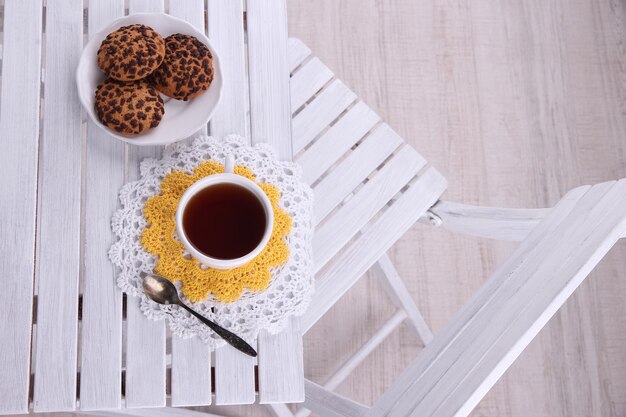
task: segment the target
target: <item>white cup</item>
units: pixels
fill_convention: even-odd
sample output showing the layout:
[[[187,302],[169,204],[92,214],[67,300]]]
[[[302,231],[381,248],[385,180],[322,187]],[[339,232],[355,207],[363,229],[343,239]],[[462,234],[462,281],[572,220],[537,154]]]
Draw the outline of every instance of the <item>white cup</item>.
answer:
[[[195,259],[210,267],[223,270],[234,268],[245,264],[250,261],[262,251],[269,241],[273,228],[274,218],[273,209],[270,200],[261,188],[254,182],[240,175],[234,174],[234,157],[231,155],[227,155],[225,160],[224,173],[210,175],[199,180],[190,186],[185,192],[181,198],[177,208],[175,219],[178,236],[185,247]],[[224,183],[230,184],[234,184],[245,188],[253,193],[262,204],[265,212],[266,220],[266,227],[262,238],[258,245],[249,253],[238,258],[230,259],[220,259],[211,257],[198,250],[189,240],[183,227],[183,215],[186,207],[192,197],[205,188],[215,185]]]

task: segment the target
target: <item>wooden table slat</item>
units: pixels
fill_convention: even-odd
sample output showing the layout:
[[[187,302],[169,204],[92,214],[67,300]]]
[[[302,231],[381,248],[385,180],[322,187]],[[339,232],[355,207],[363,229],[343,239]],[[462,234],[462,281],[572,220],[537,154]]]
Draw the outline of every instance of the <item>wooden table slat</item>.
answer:
[[[147,319],[141,311],[139,305],[139,298],[128,296],[127,301],[126,369],[125,388],[126,408],[163,407],[166,403],[166,332],[164,320],[155,321]]]
[[[35,221],[37,182],[37,160],[39,136],[40,73],[42,25],[42,0],[4,2],[4,34],[0,126],[0,164],[3,178],[2,195],[0,199],[0,236],[0,272],[3,278],[3,290],[0,294],[0,370],[0,413],[9,414],[28,411],[29,396],[30,362],[35,236]]]
[[[248,0],[247,5],[248,54],[248,72],[249,82],[251,137],[252,143],[263,142],[269,143],[278,153],[279,158],[291,160],[293,156],[291,134],[291,117],[289,71],[287,52],[287,13],[285,0]]]
[[[50,2],[46,8],[46,40],[44,93],[45,101],[43,120],[43,130],[40,153],[40,168],[37,263],[38,300],[37,317],[37,335],[35,353],[33,408],[35,412],[75,410],[76,404],[78,301],[80,260],[81,206],[81,163],[83,143],[81,136],[81,106],[77,96],[74,73],[82,50],[83,40],[83,9],[82,0],[70,0],[62,2]]]
[[[244,404],[251,404],[255,402],[255,370],[254,366],[257,361],[253,358],[245,355],[236,349],[228,345],[220,348],[215,351],[215,401],[216,405]]]
[[[124,182],[124,144],[112,138],[93,123],[88,120],[84,188],[84,250],[83,305],[81,351],[80,406],[84,410],[111,408],[119,408],[121,404],[122,334],[122,294],[116,284],[116,272],[107,255],[113,240],[110,223],[111,216],[118,206],[118,193]],[[88,29],[91,36],[111,21],[124,15],[124,0],[90,0],[88,11]]]
[[[211,127],[211,134],[216,137],[222,137],[231,133],[238,134],[245,137],[249,137],[249,102],[247,92],[247,83],[244,39],[243,0],[208,0],[207,6],[208,26],[208,36],[220,55],[222,71],[224,75],[223,93],[218,107],[210,123]]]

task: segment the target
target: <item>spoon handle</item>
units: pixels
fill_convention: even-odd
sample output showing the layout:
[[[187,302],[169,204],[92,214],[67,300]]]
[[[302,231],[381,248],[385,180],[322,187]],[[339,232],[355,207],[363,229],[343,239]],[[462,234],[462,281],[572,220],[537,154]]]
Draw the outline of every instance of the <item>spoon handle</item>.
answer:
[[[178,304],[181,306],[209,327],[229,344],[244,353],[255,358],[257,356],[257,352],[244,340],[240,337],[204,317],[183,303]]]

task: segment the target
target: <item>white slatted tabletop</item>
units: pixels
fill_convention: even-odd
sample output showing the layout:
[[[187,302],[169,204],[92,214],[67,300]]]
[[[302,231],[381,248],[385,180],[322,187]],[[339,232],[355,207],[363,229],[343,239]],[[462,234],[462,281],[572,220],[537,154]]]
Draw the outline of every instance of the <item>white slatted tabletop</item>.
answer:
[[[0,165],[3,169],[0,230],[0,271],[6,291],[0,293],[0,410],[0,414],[55,411],[261,403],[266,404],[303,402],[305,396],[302,335],[379,259],[384,270],[386,250],[439,199],[446,187],[446,180],[408,145],[298,40],[287,38],[286,0],[126,0],[89,0],[88,4],[80,0],[34,1],[5,0],[4,5],[2,80],[0,111]],[[212,353],[201,341],[170,337],[164,322],[148,321],[139,310],[136,299],[122,295],[115,283],[116,272],[106,254],[113,238],[109,221],[118,204],[118,192],[124,183],[137,177],[142,158],[159,156],[162,148],[125,146],[89,122],[79,105],[73,76],[84,42],[103,26],[127,13],[164,12],[184,19],[208,34],[220,54],[225,80],[222,100],[209,125],[199,131],[220,137],[232,132],[250,138],[251,143],[269,142],[284,159],[294,159],[303,167],[304,179],[315,191],[316,232],[314,242],[317,289],[310,311],[277,336],[262,332],[257,340],[258,359],[252,359],[227,346]],[[395,317],[394,326],[407,317],[417,317],[417,329],[425,339],[432,337],[417,310]]]
[[[6,0],[3,5],[1,130],[0,161],[3,170],[0,229],[3,235],[0,264],[7,290],[1,294],[0,357],[0,414],[59,411],[219,404],[244,404],[256,402],[303,402],[302,334],[296,326],[280,335],[261,334],[258,341],[259,361],[251,359],[230,348],[219,349],[214,357],[205,345],[197,340],[168,339],[165,323],[146,320],[133,297],[126,298],[115,285],[115,272],[106,254],[112,240],[109,218],[118,205],[117,194],[123,183],[137,178],[140,160],[161,155],[162,147],[137,147],[121,144],[87,121],[76,94],[74,74],[84,44],[91,35],[117,17],[140,12],[168,13],[186,20],[210,36],[220,53],[226,80],[223,99],[209,126],[199,132],[220,136],[233,132],[251,138],[251,142],[270,142],[286,160],[292,157],[289,71],[287,53],[286,5],[285,1],[199,0],[168,2],[161,0],[128,0],[103,0],[59,0],[44,6],[43,1],[25,2]]]

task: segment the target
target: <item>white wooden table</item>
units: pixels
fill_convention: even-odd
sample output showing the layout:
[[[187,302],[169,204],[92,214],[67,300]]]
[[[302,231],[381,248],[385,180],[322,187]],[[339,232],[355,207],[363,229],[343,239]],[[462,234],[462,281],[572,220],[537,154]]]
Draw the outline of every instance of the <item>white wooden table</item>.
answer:
[[[168,337],[165,323],[148,321],[139,310],[137,300],[123,295],[114,283],[116,273],[106,254],[112,241],[110,218],[118,204],[117,193],[124,183],[137,177],[140,159],[160,154],[161,149],[126,146],[87,121],[78,101],[74,78],[80,52],[89,36],[114,19],[133,12],[164,12],[183,18],[207,33],[220,53],[226,82],[222,101],[209,126],[202,130],[218,137],[232,132],[251,138],[252,142],[268,141],[284,159],[292,158],[291,119],[285,0],[246,0],[225,0],[169,1],[169,10],[164,10],[164,0],[129,0],[104,0],[79,0],[41,1],[5,0],[4,13],[0,123],[0,164],[2,171],[0,209],[0,273],[3,290],[0,295],[0,414],[53,411],[224,404],[299,402],[304,400],[302,334],[296,321],[289,330],[274,336],[262,332],[258,340],[258,360],[247,357],[227,346],[213,353],[201,342]]]

